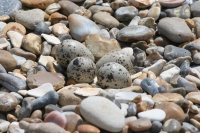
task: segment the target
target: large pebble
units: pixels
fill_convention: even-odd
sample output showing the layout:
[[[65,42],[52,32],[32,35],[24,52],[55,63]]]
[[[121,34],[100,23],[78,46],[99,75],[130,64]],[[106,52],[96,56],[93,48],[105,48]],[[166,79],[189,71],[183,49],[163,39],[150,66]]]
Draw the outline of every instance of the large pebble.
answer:
[[[167,120],[164,124],[162,129],[164,130],[162,131],[165,131],[169,133],[179,133],[181,129],[181,125],[180,122],[175,119],[171,119]]]
[[[182,5],[182,3],[186,0],[172,0],[174,1],[168,0],[159,0],[159,2],[161,5],[161,6],[170,8],[175,7]]]
[[[61,64],[63,66],[67,67],[68,65],[74,58],[84,56],[89,58],[93,61],[94,61],[94,57],[90,51],[81,43],[75,40],[68,39],[68,40],[63,41],[63,43],[57,47],[56,54],[56,59],[60,65]]]
[[[104,64],[110,62],[115,62],[120,64],[125,67],[130,74],[131,74],[131,73],[133,69],[133,67],[130,56],[126,53],[122,51],[118,51],[120,50],[116,51],[112,51],[106,54],[101,58],[100,58],[96,64],[97,68],[98,71],[100,67]]]
[[[101,128],[111,132],[117,132],[121,131],[125,124],[125,119],[122,113],[118,107],[113,103],[107,99],[102,97],[96,96],[92,96],[94,97],[89,97],[83,100],[80,105],[80,111],[84,118],[91,123]]]
[[[34,30],[36,25],[40,22],[45,21],[43,20],[47,19],[47,17],[48,15],[43,11],[39,9],[33,9],[31,10],[24,11],[22,10],[16,11],[14,14],[15,21],[21,24],[27,28],[27,29]]]
[[[40,1],[28,0],[21,0],[22,4],[23,4],[29,7],[34,8],[46,9],[49,5],[55,2],[58,2],[60,0],[44,0]]]
[[[17,90],[22,90],[27,88],[26,82],[23,80],[17,77],[10,74],[4,73],[0,73],[0,84],[2,85],[10,91],[15,92],[19,91]]]
[[[42,33],[46,34],[50,34],[51,32],[51,31],[48,26],[45,22],[39,22],[36,26],[34,30],[34,33],[38,35],[41,35]]]
[[[163,110],[159,109],[153,109],[151,110],[150,110],[138,113],[138,117],[140,118],[144,118],[144,117],[148,118],[152,121],[163,121],[165,119],[166,115],[166,114]]]
[[[129,21],[133,19],[134,17],[138,15],[138,9],[133,6],[124,6],[126,7],[121,7],[116,10],[115,12],[115,16],[117,20],[122,21]]]
[[[92,20],[88,19],[85,17],[75,14],[71,14],[68,18],[70,31],[71,36],[78,41],[83,42],[87,36],[87,35],[92,34],[97,34],[99,32],[99,28]]]
[[[176,43],[181,43],[189,41],[193,39],[194,38],[193,34],[190,29],[187,25],[185,21],[182,19],[176,17],[172,17],[170,18],[164,18],[159,21],[158,25],[158,29],[159,33],[167,38],[172,41]],[[179,23],[179,25],[176,24]]]
[[[57,133],[67,133],[67,131],[61,127],[55,124],[56,123],[49,122],[45,122],[47,123],[30,123],[26,129],[25,130],[26,133],[31,133],[35,132],[40,133],[49,133],[51,132],[54,133],[52,132]]]
[[[130,26],[127,26],[123,28],[118,32],[117,36],[117,40],[124,42],[129,42],[142,41],[146,41],[153,37],[153,33],[148,27],[139,25],[134,25]]]
[[[9,15],[14,11],[21,9],[22,5],[22,3],[18,0],[3,0],[1,1],[0,16],[5,15]]]
[[[83,122],[82,118],[77,114],[65,114],[66,120],[67,118],[67,123],[65,127],[65,131],[66,130],[72,133],[73,132],[75,132],[80,124],[84,123]]]
[[[13,110],[17,105],[18,103],[17,98],[11,94],[6,92],[0,92],[0,111],[3,111],[4,112]]]
[[[6,70],[7,71],[11,71],[15,69],[17,65],[17,61],[15,59],[11,54],[11,53],[5,50],[0,50],[0,63]]]
[[[9,52],[16,55],[21,56],[27,59],[28,60],[30,60],[35,61],[36,59],[36,55],[30,52],[25,51],[19,48],[13,48],[9,50]]]
[[[131,78],[129,73],[126,69],[126,68],[119,64],[115,62],[108,62],[110,63],[106,63],[100,67],[100,68],[97,75],[98,82],[97,83],[103,88],[117,88],[115,89],[129,87],[131,84]]]
[[[69,64],[67,68],[67,74],[68,78],[72,79],[79,83],[91,83],[93,81],[96,74],[96,66],[93,61],[89,58],[85,57],[76,57],[78,58],[74,58]]]
[[[64,15],[68,17],[68,16],[76,11],[76,10],[80,7],[73,2],[69,1],[59,1],[58,3],[61,7],[60,12]]]
[[[191,101],[192,103],[196,104],[200,104],[200,96],[199,98],[200,92],[191,92],[187,94],[185,98]]]
[[[155,80],[151,78],[146,78],[144,79],[143,79],[140,85],[141,85],[141,86],[144,90],[145,91],[151,95],[153,96],[154,95],[158,93],[159,93],[159,89],[158,88],[159,86]]]
[[[137,8],[146,8],[152,5],[153,2],[155,2],[155,0],[128,0],[128,4],[131,6],[135,6]]]
[[[93,20],[98,23],[108,28],[112,28],[117,27],[119,26],[119,22],[116,18],[112,17],[109,13],[105,12],[98,12],[93,15]]]
[[[119,50],[121,50],[121,48],[117,41],[114,39],[108,39],[101,36],[97,34],[91,34],[87,36],[85,42],[86,47],[90,50],[95,58],[95,60],[98,60],[106,54],[112,51]]]
[[[160,104],[156,105],[155,109],[156,107],[156,109],[160,109],[164,111],[166,114],[166,118],[163,120],[164,122],[170,119],[175,119],[179,121],[179,122],[183,122],[184,118],[185,120],[185,115],[181,107],[178,105],[172,102],[163,102]]]
[[[63,87],[65,83],[64,79],[61,77],[60,76],[60,75],[56,73],[52,73],[43,71],[39,71],[39,72],[28,77],[27,80],[26,80],[29,87],[30,88],[35,88],[40,86],[44,84],[45,83],[51,83],[53,85],[54,89],[55,90],[59,89]],[[51,77],[52,78],[47,78],[47,77]]]
[[[145,118],[140,118],[136,120],[129,124],[128,125],[131,130],[135,132],[138,132],[147,130],[151,128],[152,124],[150,120],[151,119]]]

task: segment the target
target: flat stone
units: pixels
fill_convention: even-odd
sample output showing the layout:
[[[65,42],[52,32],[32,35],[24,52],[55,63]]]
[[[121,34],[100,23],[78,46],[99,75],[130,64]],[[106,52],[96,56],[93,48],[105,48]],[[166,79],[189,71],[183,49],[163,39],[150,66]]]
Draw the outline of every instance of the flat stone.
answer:
[[[181,43],[189,41],[193,39],[194,37],[190,29],[187,25],[185,21],[181,19],[176,17],[171,17],[173,18],[165,18],[160,20],[158,24],[158,29],[159,33],[167,38],[172,41],[176,43]],[[175,25],[178,23],[179,23],[179,25]],[[168,27],[170,26],[171,28]]]
[[[112,132],[117,132],[121,131],[125,124],[125,120],[123,115],[118,107],[113,103],[107,99],[102,97],[96,96],[92,96],[94,97],[89,97],[83,100],[80,105],[80,111],[84,118],[91,123],[105,130]]]
[[[58,13],[60,12],[54,12],[56,13],[52,13],[49,18],[49,21],[53,24],[54,24],[58,23],[63,20],[67,20],[67,17],[65,15]],[[69,0],[69,2],[70,2],[70,1]]]
[[[99,94],[99,88],[81,88],[79,89],[78,89],[75,91],[73,92],[77,95],[84,96],[94,96]]]
[[[54,45],[58,45],[62,43],[60,41],[57,37],[45,34],[41,34],[41,35],[48,43]]]
[[[138,113],[138,117],[141,118],[147,118],[151,120],[152,121],[163,121],[165,119],[166,115],[164,111],[160,109],[153,109],[151,110],[150,110]]]
[[[65,24],[61,23],[56,23],[58,24],[54,24],[52,27],[52,33],[56,36],[58,36],[60,34],[69,34],[69,30],[66,26]]]
[[[170,119],[175,119],[179,121],[179,122],[183,122],[184,118],[185,120],[185,115],[181,107],[178,105],[172,102],[163,102],[160,104],[156,105],[155,109],[156,107],[156,109],[160,109],[164,111],[166,114],[166,118],[162,121],[165,122]]]
[[[134,25],[130,26],[127,26],[123,28],[118,32],[117,36],[117,40],[124,42],[129,42],[142,41],[146,41],[153,37],[153,33],[148,27],[139,25]]]
[[[89,132],[96,133],[100,133],[100,130],[96,127],[90,124],[82,124],[80,125],[79,125],[77,129],[80,133],[83,132]]]
[[[6,92],[0,92],[0,104],[1,102],[0,107],[0,111],[6,112],[9,111],[13,110],[17,105],[18,103],[17,98],[11,94]]]
[[[35,89],[28,90],[27,94],[34,97],[38,97],[37,98],[42,96],[46,94],[47,92],[55,90],[54,89],[52,85],[53,84],[48,83],[44,83],[44,84],[38,87],[39,88],[33,88]]]
[[[47,14],[51,14],[59,10],[61,7],[58,3],[53,3],[49,5],[45,10],[45,11]]]
[[[110,13],[104,12],[98,12],[93,15],[93,20],[98,23],[108,28],[112,28],[120,26],[119,25],[119,21],[110,15]]]
[[[87,36],[87,35],[92,34],[97,34],[99,31],[99,29],[97,25],[91,20],[79,15],[75,14],[71,14],[68,18],[70,31],[71,36],[78,41],[83,42]]]
[[[153,100],[155,103],[168,102],[176,102],[180,100],[183,100],[185,98],[181,95],[176,93],[159,93],[155,95],[154,94]]]
[[[35,61],[36,59],[36,55],[30,52],[25,51],[19,48],[13,48],[9,50],[9,52],[16,55],[21,56],[27,59],[28,60],[30,60]]]
[[[194,91],[197,91],[197,87],[195,83],[189,81],[184,78],[180,77],[181,78],[178,78],[177,82],[179,87],[184,87],[185,88],[187,93]]]
[[[9,15],[14,11],[16,11],[22,8],[22,3],[18,0],[5,0],[1,1],[0,16],[5,15]]]
[[[108,39],[104,38],[97,34],[91,34],[87,36],[85,42],[86,47],[89,49],[95,58],[97,60],[98,60],[102,57],[108,53],[112,51],[121,50],[120,46],[116,40],[114,39]]]
[[[45,83],[51,83],[53,86],[54,90],[56,90],[62,88],[64,86],[65,82],[63,78],[61,78],[59,74],[42,71],[40,71],[37,73],[32,75],[27,78],[27,83],[30,89],[31,88],[35,88],[40,86],[44,84]],[[45,77],[51,77],[50,79]]]
[[[22,44],[22,41],[24,36],[17,32],[13,31],[8,31],[7,34],[8,37],[10,38],[12,46],[15,47],[20,48]]]
[[[62,14],[68,17],[68,16],[76,11],[76,10],[80,7],[73,2],[69,1],[59,1],[58,3],[61,7],[60,11],[61,11]]]
[[[152,124],[150,120],[151,119],[145,118],[140,118],[136,120],[129,124],[128,125],[131,130],[135,132],[138,132],[147,130],[151,128]]]
[[[54,3],[56,3],[60,0],[45,0],[41,1],[27,0],[21,0],[22,4],[23,4],[29,7],[34,8],[39,8],[44,10],[45,9],[51,4]]]
[[[50,132],[63,133],[67,133],[67,131],[61,127],[55,124],[56,123],[49,122],[45,122],[47,123],[34,123],[28,124],[30,125],[26,128],[25,132],[43,132],[45,133]]]
[[[94,14],[98,12],[103,12],[101,11],[106,12],[107,12],[111,14],[113,13],[113,11],[111,7],[107,6],[95,5],[93,5],[89,8],[87,9],[90,10],[92,14]]]
[[[180,68],[176,66],[173,67],[167,70],[162,72],[160,75],[161,78],[167,82],[170,82],[172,78],[173,78],[179,74],[180,72]]]
[[[128,4],[131,6],[135,6],[137,8],[146,8],[152,5],[152,3],[156,2],[154,1],[156,0],[142,0],[144,1],[140,0],[128,0]]]
[[[199,95],[200,97],[200,92],[191,92],[189,93],[184,97],[189,100],[195,104],[199,104],[200,103],[200,99]]]
[[[160,2],[161,6],[166,7],[173,8],[171,7],[176,7],[182,5],[182,3],[186,0],[176,0],[172,1],[168,0],[159,0],[159,4]]]
[[[26,34],[26,30],[24,26],[22,24],[14,22],[9,22],[5,27],[4,25],[3,32],[4,33],[6,34],[7,32],[8,31],[14,27],[19,28],[17,29],[21,29],[19,30],[24,34]]]

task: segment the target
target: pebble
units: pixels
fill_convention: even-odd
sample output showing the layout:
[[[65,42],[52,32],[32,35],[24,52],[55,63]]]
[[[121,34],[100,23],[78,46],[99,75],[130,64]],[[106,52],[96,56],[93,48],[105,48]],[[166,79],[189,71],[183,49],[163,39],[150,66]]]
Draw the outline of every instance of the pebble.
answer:
[[[140,84],[144,91],[145,91],[151,95],[153,96],[158,93],[159,93],[159,89],[158,88],[159,86],[156,82],[156,81],[150,78],[146,78],[142,80],[141,84]]]
[[[65,126],[65,130],[69,131],[70,132],[75,132],[79,125],[83,124],[83,121],[81,117],[77,114],[65,114],[65,116],[67,120],[67,125]]]
[[[91,34],[95,34],[99,32],[99,27],[92,21],[91,20],[79,15],[75,14],[71,14],[68,18],[70,31],[71,36],[78,41],[82,42],[86,40],[87,35]]]
[[[38,23],[35,28],[34,31],[35,34],[40,35],[43,33],[44,34],[50,34],[51,32],[51,31],[46,23],[41,21],[41,22]]]
[[[63,87],[65,83],[64,79],[62,77],[61,78],[59,74],[42,71],[39,71],[39,72],[28,77],[26,81],[28,86],[31,88],[35,88],[40,86],[44,84],[45,83],[51,83],[53,86],[54,90],[57,90]],[[47,77],[51,77],[51,79],[45,78]]]
[[[160,2],[161,6],[166,7],[173,8],[171,7],[176,7],[182,5],[182,2],[183,4],[185,0],[175,0],[172,2],[168,0],[159,0],[159,4]]]
[[[147,118],[140,118],[136,120],[131,123],[128,124],[128,125],[131,130],[135,132],[139,132],[144,131],[150,129],[152,125],[151,121]]]
[[[119,108],[113,103],[105,98],[96,96],[92,96],[94,97],[89,97],[83,100],[80,105],[80,111],[84,118],[90,122],[91,123],[105,130],[112,132],[117,132],[121,131],[124,126],[125,122],[125,119]],[[94,104],[96,105],[94,108]],[[101,112],[103,111],[104,113]]]
[[[88,124],[82,124],[78,126],[77,129],[80,133],[87,132],[100,133],[100,130],[96,127],[92,125]]]
[[[161,131],[162,127],[162,123],[158,121],[153,121],[152,126],[150,130],[150,133],[159,133]]]
[[[47,14],[51,14],[59,10],[61,7],[58,3],[53,3],[49,5],[45,10],[45,11]]]
[[[0,100],[1,98],[0,103],[1,103],[0,106],[0,111],[6,112],[9,111],[13,110],[17,105],[18,102],[16,97],[11,94],[10,94],[6,92],[0,92]]]
[[[141,118],[147,118],[151,120],[152,121],[163,121],[165,119],[166,115],[164,111],[160,109],[153,109],[151,110],[150,110],[138,113],[138,117]]]
[[[199,132],[199,129],[194,126],[193,125],[186,122],[183,122],[182,126],[186,131],[195,132]]]
[[[171,17],[173,18],[165,18],[160,20],[162,21],[159,21],[158,25],[158,29],[159,33],[167,38],[172,41],[176,43],[183,43],[189,41],[191,41],[193,38],[194,37],[191,31],[187,25],[184,20],[181,19],[176,17]],[[173,25],[177,23],[178,23],[180,24],[178,25]],[[170,26],[172,28],[167,28]]]
[[[1,6],[2,4],[0,11],[0,16],[5,15],[9,15],[14,11],[20,10],[22,7],[22,3],[18,0],[3,0],[5,1],[1,1]]]
[[[199,1],[195,1],[195,2],[191,4],[191,13],[193,17],[199,17],[199,12],[198,7],[200,4],[200,2]]]
[[[156,1],[154,0],[143,0],[145,1],[137,0],[128,0],[128,4],[131,6],[135,6],[137,8],[146,8],[150,6],[152,6],[150,5]]]
[[[134,25],[130,26],[127,26],[123,28],[118,32],[117,36],[117,40],[124,42],[129,42],[142,41],[146,41],[153,37],[153,33],[148,27],[139,25]]]
[[[1,120],[0,123],[0,131],[2,132],[6,132],[8,130],[10,123],[10,122],[3,120]]]
[[[134,17],[138,15],[138,9],[133,6],[127,6],[123,7],[119,7],[115,12],[115,16],[117,20],[122,21],[129,21],[133,19]]]
[[[18,32],[12,31],[8,31],[7,34],[8,37],[10,38],[12,46],[16,48],[20,48],[22,44],[22,41],[24,36]]]
[[[57,37],[49,35],[42,33],[41,36],[50,44],[55,45],[59,45],[61,43],[59,39]]]
[[[181,125],[180,122],[175,119],[170,119],[166,121],[163,126],[162,130],[170,133],[179,133],[181,129]]]

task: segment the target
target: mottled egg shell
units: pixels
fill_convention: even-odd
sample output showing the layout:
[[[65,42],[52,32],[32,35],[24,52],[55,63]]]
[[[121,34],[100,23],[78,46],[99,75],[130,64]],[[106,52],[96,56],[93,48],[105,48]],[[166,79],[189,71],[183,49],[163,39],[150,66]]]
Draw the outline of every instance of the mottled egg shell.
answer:
[[[97,83],[103,88],[114,88],[116,89],[123,88],[131,86],[132,81],[129,73],[123,65],[122,67],[122,65],[115,62],[108,62],[101,66],[97,74],[97,79],[98,79]]]
[[[67,74],[68,78],[72,79],[79,83],[91,83],[93,80],[96,74],[96,66],[94,62],[89,58],[85,57],[77,57],[73,59],[69,64],[67,68]]]
[[[71,61],[75,58],[77,57],[81,57],[82,56],[90,58],[93,62],[94,61],[94,57],[92,53],[86,48],[88,47],[86,47],[81,43],[75,40],[69,39],[66,40],[65,39],[61,45],[58,45],[55,56],[56,56],[56,59],[58,63],[65,67],[67,67],[70,62]]]
[[[130,56],[125,52],[120,50],[118,51],[113,51],[108,53],[101,58],[100,58],[96,64],[97,68],[97,70],[104,64],[110,62],[115,62],[120,64],[126,68],[129,72],[130,73],[132,72],[133,68],[133,64],[132,64]]]

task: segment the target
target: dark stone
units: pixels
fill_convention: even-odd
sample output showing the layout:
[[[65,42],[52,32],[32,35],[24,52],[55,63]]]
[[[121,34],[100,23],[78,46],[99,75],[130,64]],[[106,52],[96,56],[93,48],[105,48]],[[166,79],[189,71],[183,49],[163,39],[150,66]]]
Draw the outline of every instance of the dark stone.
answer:
[[[60,34],[59,36],[58,34],[58,38],[62,43],[64,40],[71,39],[73,38],[68,34]]]
[[[24,118],[29,118],[31,114],[32,110],[31,99],[29,98],[24,98],[22,102],[22,106],[19,112],[19,120],[22,120]]]
[[[187,76],[190,70],[190,61],[188,60],[186,60],[181,64],[180,69],[180,75],[183,77]]]
[[[199,132],[198,128],[197,128],[191,124],[186,122],[183,122],[182,126],[186,131],[195,132]]]
[[[48,26],[45,22],[39,22],[36,26],[34,30],[34,33],[38,35],[41,35],[42,33],[46,34],[50,34],[51,32],[51,31]]]
[[[193,17],[200,17],[200,7],[199,9],[200,5],[200,1],[197,1],[191,4],[193,5],[190,6],[191,12]]]
[[[180,77],[177,81],[179,87],[184,87],[186,91],[186,93],[193,92],[193,91],[197,91],[197,87],[195,83],[189,81],[184,78]]]
[[[57,111],[62,113],[63,112],[62,109],[55,105],[51,104],[50,104],[46,106],[45,109],[45,113],[49,113],[53,111]]]
[[[159,86],[155,80],[150,78],[146,78],[142,80],[141,84],[140,84],[143,90],[153,96],[158,93],[159,93],[158,86],[159,88]]]
[[[16,11],[22,8],[22,3],[18,0],[1,0],[0,3],[0,16],[3,15],[9,15],[14,11]]]
[[[200,45],[198,43],[194,43],[193,42],[186,44],[186,46],[184,48],[190,51],[192,50],[196,50],[200,51]]]
[[[120,21],[131,21],[134,17],[138,15],[138,9],[133,6],[126,6],[118,8],[115,12],[115,18]]]
[[[32,107],[33,111],[44,107],[47,105],[52,104],[56,104],[58,102],[59,98],[59,97],[56,91],[50,91],[43,96],[36,99],[31,102]]]
[[[22,89],[22,90],[27,88],[26,82],[23,80],[10,74],[4,73],[0,73],[0,84],[2,85],[10,91],[12,92],[16,92],[21,89]]]
[[[137,112],[137,107],[135,103],[131,102],[130,101],[129,106],[127,110],[127,115],[130,116],[135,116]]]
[[[164,56],[167,60],[170,60],[175,59],[179,57],[190,56],[191,58],[191,54],[190,51],[186,50],[187,49],[177,47],[172,45],[168,45],[165,47]]]
[[[182,87],[178,87],[180,88],[176,88],[168,90],[167,92],[172,93],[177,93],[183,96],[184,98],[186,95],[186,89]]]
[[[152,126],[150,130],[150,133],[159,133],[161,131],[162,127],[162,123],[158,121],[153,121]]]

